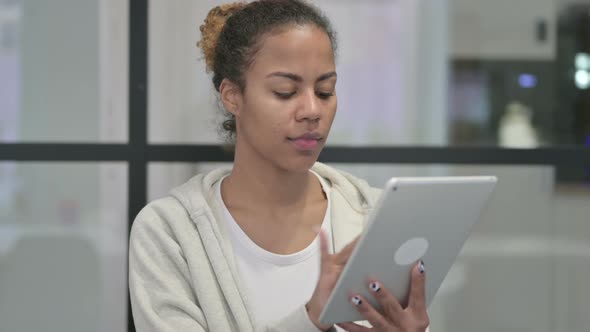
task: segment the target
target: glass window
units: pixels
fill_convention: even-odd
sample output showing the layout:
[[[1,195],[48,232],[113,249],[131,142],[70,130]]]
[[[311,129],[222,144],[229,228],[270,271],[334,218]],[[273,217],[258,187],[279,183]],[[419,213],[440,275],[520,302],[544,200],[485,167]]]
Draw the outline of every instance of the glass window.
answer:
[[[128,48],[128,1],[72,0],[57,0],[51,2],[15,0],[0,2],[0,111],[0,143],[45,142],[127,142]]]
[[[587,102],[590,85],[590,60],[588,38],[588,4],[574,1],[526,0],[516,2],[504,0],[491,2],[483,0],[451,0],[451,57],[449,67],[451,72],[449,106],[450,144],[463,145],[496,145],[504,147],[529,148],[541,146],[572,145],[590,145],[590,109]]]
[[[406,1],[341,1],[327,0],[315,2],[331,17],[339,36],[339,56],[337,60],[339,109],[330,138],[330,144],[362,145],[371,144],[412,144],[418,141],[438,143],[443,134],[445,123],[423,118],[414,111],[414,86],[419,83],[414,70],[417,65],[415,46],[415,5]],[[205,65],[201,55],[195,44],[200,38],[199,28],[211,8],[221,2],[215,1],[182,3],[174,2],[150,1],[150,59],[149,140],[155,143],[216,143],[220,141],[218,130],[221,118],[210,76],[205,73]],[[435,80],[440,87],[446,84],[444,73],[445,60],[443,51],[433,47],[431,51],[438,51],[431,58],[441,59],[434,69],[439,77]],[[447,96],[437,89],[434,104],[445,105],[440,99]],[[432,123],[435,128],[420,130],[427,123]],[[443,114],[430,113],[443,119]]]
[[[153,162],[148,165],[148,183],[147,188],[149,201],[166,196],[171,189],[186,182],[187,181],[197,174],[206,173],[217,168],[227,168],[231,169],[232,165],[231,163],[225,163],[209,162],[195,163],[173,162],[168,163],[160,162]]]
[[[590,88],[590,62],[588,6],[571,1],[535,0],[510,1],[462,0],[422,1],[349,1],[319,0],[315,2],[333,22],[339,37],[339,49],[337,61],[339,108],[328,144],[357,146],[368,145],[491,146],[525,148],[549,146],[590,144],[590,116],[588,104]],[[199,28],[209,9],[220,1],[193,2],[189,3],[150,1],[150,117],[149,140],[156,143],[219,143],[220,113],[211,82],[195,43],[200,39]]]
[[[3,331],[127,331],[127,247],[128,239],[127,204],[127,167],[125,163],[56,163],[0,162],[0,319]]]

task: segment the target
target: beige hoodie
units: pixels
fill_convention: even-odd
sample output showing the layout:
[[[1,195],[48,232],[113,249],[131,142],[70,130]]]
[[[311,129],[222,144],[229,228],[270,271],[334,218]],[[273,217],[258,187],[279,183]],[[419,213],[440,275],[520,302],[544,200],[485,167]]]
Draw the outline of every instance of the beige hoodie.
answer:
[[[216,332],[247,331],[315,332],[319,330],[310,321],[303,305],[274,326],[257,326],[236,269],[231,243],[221,220],[221,210],[215,197],[213,188],[215,183],[231,171],[219,169],[204,175],[197,175],[186,183],[172,190],[170,196],[151,202],[138,214],[131,231],[129,259],[129,283],[133,316],[137,331],[151,331],[190,332],[207,331]],[[312,169],[330,183],[333,248],[336,253],[360,233],[367,215],[380,195],[381,190],[372,188],[363,180],[317,162]]]

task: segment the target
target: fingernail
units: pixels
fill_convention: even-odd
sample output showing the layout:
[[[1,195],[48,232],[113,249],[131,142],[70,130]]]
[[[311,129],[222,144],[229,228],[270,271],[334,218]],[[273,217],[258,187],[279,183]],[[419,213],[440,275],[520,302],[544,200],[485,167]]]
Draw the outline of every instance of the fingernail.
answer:
[[[351,302],[356,306],[358,306],[362,304],[362,301],[360,297],[356,296],[355,296],[351,298]]]
[[[419,267],[419,272],[422,274],[426,273],[425,272],[425,266],[423,261],[421,259]]]
[[[374,292],[379,292],[381,289],[380,284],[377,282],[371,282],[369,285],[370,289]]]
[[[318,225],[314,225],[312,228],[313,232],[318,233],[320,232],[321,228],[322,227]]]

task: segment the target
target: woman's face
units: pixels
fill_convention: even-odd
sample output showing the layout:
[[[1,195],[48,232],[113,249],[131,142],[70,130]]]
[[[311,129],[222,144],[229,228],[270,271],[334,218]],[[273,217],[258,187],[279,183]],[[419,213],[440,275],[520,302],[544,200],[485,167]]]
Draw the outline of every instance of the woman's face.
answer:
[[[240,96],[236,113],[237,131],[237,150],[243,149],[286,170],[293,171],[307,171],[316,161],[327,139],[337,108],[337,101],[335,89],[337,79],[333,49],[328,35],[322,30],[312,25],[292,27],[266,36],[249,69],[245,74],[246,88]]]

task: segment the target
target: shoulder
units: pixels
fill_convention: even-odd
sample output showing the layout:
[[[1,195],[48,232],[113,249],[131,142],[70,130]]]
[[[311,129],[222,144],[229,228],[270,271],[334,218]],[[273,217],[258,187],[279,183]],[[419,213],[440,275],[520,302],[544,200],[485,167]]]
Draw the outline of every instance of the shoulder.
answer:
[[[133,224],[132,233],[136,230],[140,230],[156,228],[165,229],[172,229],[180,227],[185,227],[190,223],[191,217],[206,208],[210,207],[215,183],[228,174],[229,170],[225,168],[219,168],[206,173],[197,174],[183,184],[171,189],[168,196],[152,201],[143,208],[138,214]]]
[[[345,199],[351,206],[357,210],[370,210],[375,204],[382,193],[382,189],[373,187],[365,180],[348,172],[328,166],[319,162],[314,165],[313,170],[329,181],[333,189],[345,198]]]
[[[160,242],[168,240],[174,240],[179,230],[190,226],[190,217],[187,210],[183,206],[177,199],[171,196],[155,200],[146,205],[137,215],[132,225],[130,237],[130,246],[143,242]]]

